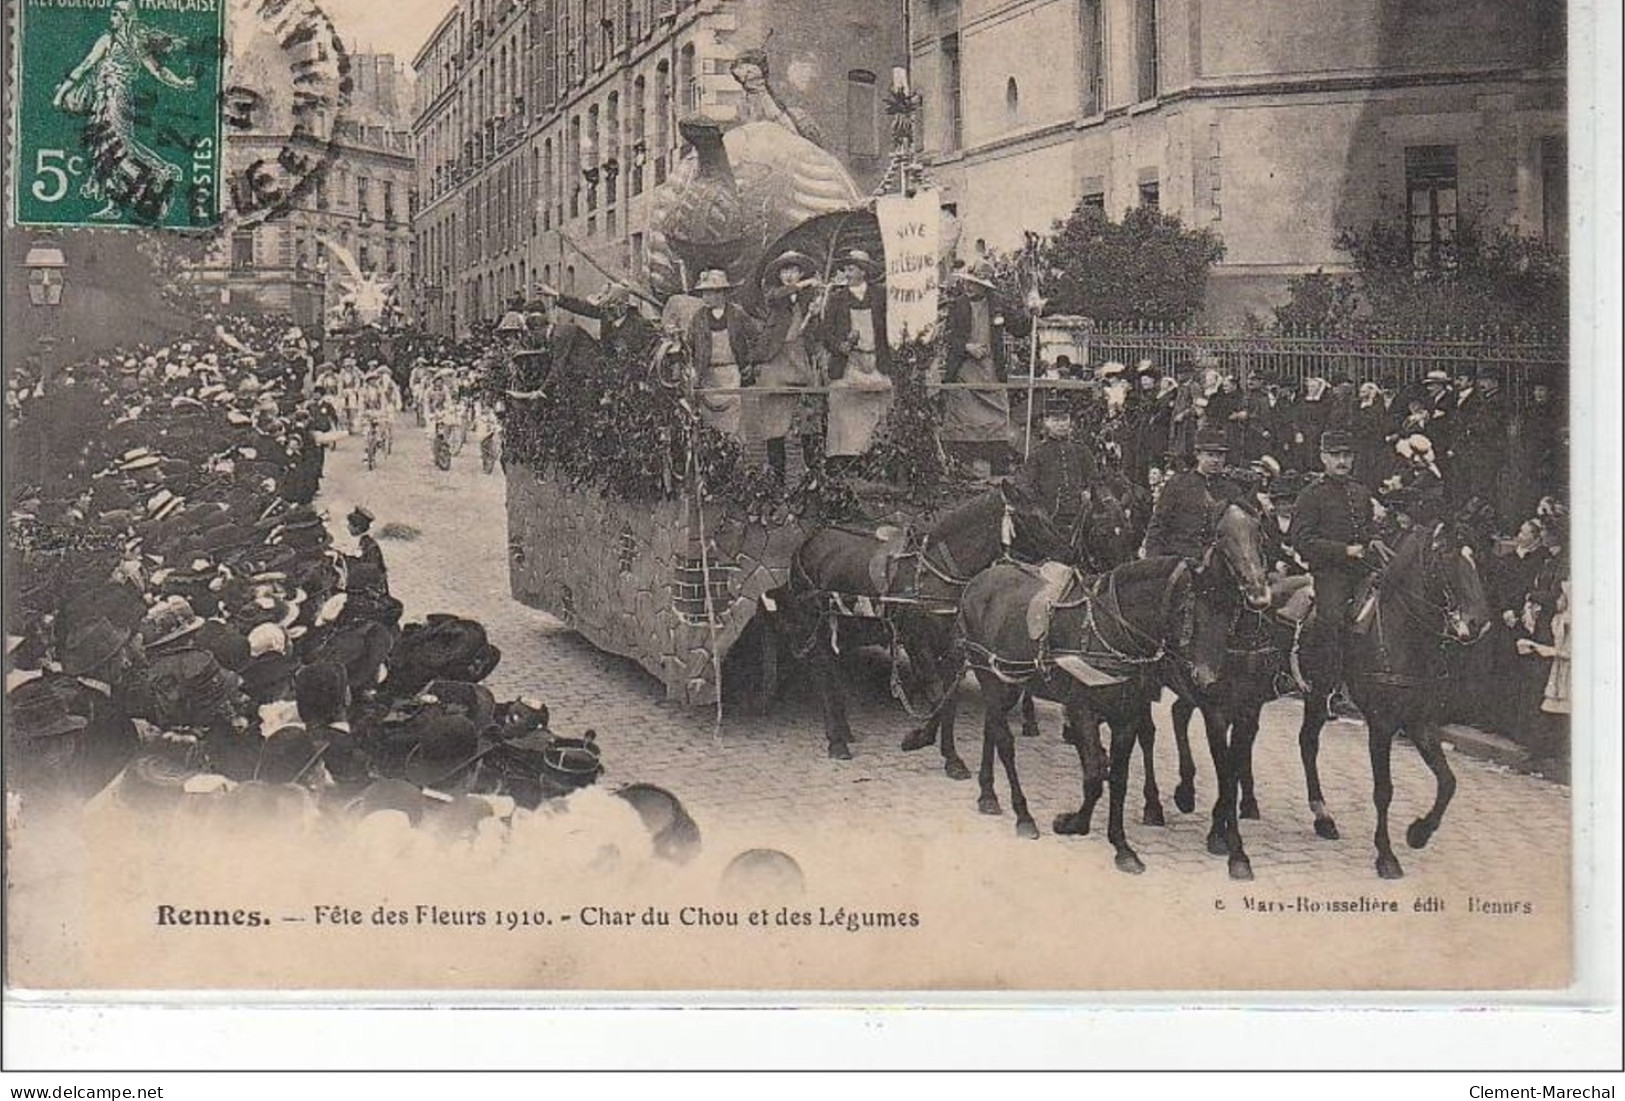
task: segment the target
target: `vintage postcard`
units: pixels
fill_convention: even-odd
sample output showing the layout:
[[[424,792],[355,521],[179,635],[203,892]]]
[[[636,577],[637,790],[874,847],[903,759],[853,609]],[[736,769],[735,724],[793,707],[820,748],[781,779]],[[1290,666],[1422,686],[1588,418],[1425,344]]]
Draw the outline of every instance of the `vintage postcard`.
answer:
[[[1571,38],[1563,0],[404,0],[13,0],[7,10],[5,565],[6,984],[13,995],[97,991],[882,992],[1358,992],[1554,998],[1576,986],[1584,761],[1615,725],[1573,665],[1595,567],[1574,551],[1607,508],[1570,446],[1588,364],[1571,350],[1569,68]]]

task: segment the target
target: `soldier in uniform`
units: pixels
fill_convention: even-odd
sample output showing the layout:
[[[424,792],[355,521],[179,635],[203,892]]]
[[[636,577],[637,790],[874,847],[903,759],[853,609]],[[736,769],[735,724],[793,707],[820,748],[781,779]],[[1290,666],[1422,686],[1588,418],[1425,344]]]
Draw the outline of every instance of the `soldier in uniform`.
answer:
[[[1206,552],[1217,507],[1220,503],[1244,499],[1244,490],[1226,474],[1228,447],[1225,429],[1217,427],[1199,429],[1194,440],[1195,465],[1193,469],[1177,473],[1162,486],[1147,529],[1142,556],[1176,555],[1198,561]]]
[[[1352,478],[1356,451],[1352,436],[1344,430],[1329,430],[1321,436],[1320,458],[1325,474],[1306,488],[1298,499],[1288,534],[1289,543],[1307,564],[1314,580],[1319,623],[1332,660],[1337,682],[1342,680],[1344,651],[1351,615],[1350,602],[1359,584],[1369,571],[1366,561],[1382,510],[1367,488]]]
[[[1042,425],[1045,439],[1031,454],[1018,478],[1033,494],[1057,527],[1068,533],[1074,532],[1081,513],[1085,512],[1089,492],[1096,481],[1097,465],[1088,441],[1075,438],[1070,407],[1064,392],[1051,389],[1046,395]]]

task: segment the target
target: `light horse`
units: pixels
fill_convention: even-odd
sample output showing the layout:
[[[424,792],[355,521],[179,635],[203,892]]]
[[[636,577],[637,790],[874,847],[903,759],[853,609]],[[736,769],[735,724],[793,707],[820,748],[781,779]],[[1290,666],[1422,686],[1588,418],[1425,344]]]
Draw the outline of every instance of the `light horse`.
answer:
[[[960,672],[952,650],[952,626],[961,593],[973,577],[996,562],[1014,556],[1038,560],[1068,555],[1067,541],[1020,482],[1007,482],[948,513],[918,540],[859,527],[833,526],[814,530],[792,557],[787,585],[769,595],[770,616],[796,659],[806,662],[821,703],[829,757],[849,760],[851,732],[836,662],[840,625],[865,622],[840,615],[843,605],[867,601],[896,644],[906,652],[930,699],[939,700],[951,684],[944,674]],[[944,771],[953,779],[969,779],[970,772],[949,741],[943,745]],[[912,749],[931,744],[934,736]]]
[[[1125,838],[1123,814],[1131,752],[1149,719],[1149,701],[1161,678],[1157,667],[1184,651],[1192,640],[1199,578],[1184,559],[1166,556],[1132,562],[1091,578],[1051,564],[1041,569],[1002,564],[980,574],[964,592],[956,630],[960,651],[981,685],[985,714],[978,809],[987,814],[1002,813],[993,785],[993,758],[996,752],[1007,775],[1018,835],[1035,839],[1039,834],[1020,786],[1008,713],[1024,691],[1060,703],[1066,711],[1067,728],[1082,765],[1084,801],[1079,811],[1055,819],[1056,833],[1086,834],[1102,788],[1102,750],[1094,734],[1098,716],[1111,730],[1109,836],[1119,870],[1139,874],[1145,867]],[[1263,570],[1255,516],[1231,503],[1217,517],[1213,543],[1200,571],[1216,571],[1220,559],[1252,600],[1260,600]],[[945,732],[951,732],[955,706],[950,695],[940,710]],[[1215,754],[1225,792],[1230,790],[1228,754]],[[1228,830],[1239,853],[1239,832]]]
[[[1351,696],[1366,720],[1377,822],[1375,831],[1376,871],[1384,879],[1400,878],[1404,872],[1389,842],[1388,813],[1393,791],[1391,752],[1395,735],[1403,729],[1436,779],[1435,799],[1430,810],[1406,829],[1406,842],[1414,850],[1425,846],[1439,827],[1457,783],[1442,749],[1434,713],[1448,675],[1447,650],[1479,641],[1490,626],[1490,613],[1468,534],[1453,524],[1430,527],[1414,527],[1402,538],[1374,588],[1366,626],[1345,643],[1344,674]],[[1298,741],[1317,835],[1334,840],[1339,834],[1322,795],[1318,770],[1319,735],[1327,717],[1326,697],[1336,687],[1321,633],[1312,626],[1305,631],[1299,659],[1309,684]]]

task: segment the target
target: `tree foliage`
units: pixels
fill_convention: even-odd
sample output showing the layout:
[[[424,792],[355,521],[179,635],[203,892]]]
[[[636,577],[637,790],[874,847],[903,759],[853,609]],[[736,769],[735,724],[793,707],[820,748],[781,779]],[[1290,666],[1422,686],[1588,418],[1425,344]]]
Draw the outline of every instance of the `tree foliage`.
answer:
[[[1289,280],[1289,300],[1275,310],[1275,327],[1281,331],[1317,331],[1341,334],[1523,328],[1561,333],[1566,331],[1568,315],[1567,257],[1560,248],[1503,227],[1486,228],[1479,218],[1465,213],[1459,218],[1452,246],[1435,261],[1416,263],[1405,221],[1374,223],[1363,230],[1344,230],[1335,245],[1352,259],[1354,275],[1330,276],[1321,271]]]
[[[1210,269],[1226,254],[1222,241],[1213,231],[1187,229],[1177,217],[1149,207],[1132,208],[1116,223],[1097,207],[1081,202],[1065,220],[1054,223],[1049,234],[1038,239],[1030,251],[995,258],[996,281],[1019,302],[1031,285],[1034,272],[1048,313],[1086,316],[1098,322],[1184,324],[1202,309]]]

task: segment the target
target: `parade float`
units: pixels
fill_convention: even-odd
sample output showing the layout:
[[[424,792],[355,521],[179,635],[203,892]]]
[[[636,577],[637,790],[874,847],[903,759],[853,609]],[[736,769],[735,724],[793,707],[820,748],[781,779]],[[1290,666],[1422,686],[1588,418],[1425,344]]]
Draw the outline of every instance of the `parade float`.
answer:
[[[635,660],[664,684],[668,698],[689,705],[715,705],[748,682],[753,700],[772,694],[778,651],[754,621],[765,597],[785,583],[791,556],[812,528],[833,522],[920,529],[940,510],[974,492],[938,442],[933,394],[940,291],[951,269],[956,227],[914,157],[913,126],[919,103],[899,71],[887,106],[894,144],[890,167],[874,195],[863,195],[839,160],[810,138],[745,57],[741,63],[746,105],[730,129],[702,116],[683,120],[686,153],[658,194],[650,252],[650,297],[662,304],[666,338],[651,362],[618,362],[609,354],[550,383],[548,398],[510,423],[505,442],[511,592],[519,602],[550,612],[603,650]],[[696,403],[718,395],[786,393],[769,386],[729,390],[700,387],[677,334],[700,304],[690,293],[702,271],[722,270],[746,305],[759,305],[768,264],[792,249],[814,260],[823,286],[838,280],[839,258],[856,249],[882,261],[876,282],[885,299],[893,385],[889,408],[872,448],[856,466],[832,477],[820,460],[777,481],[746,442],[701,423]],[[793,392],[823,399],[830,387],[816,384]]]

